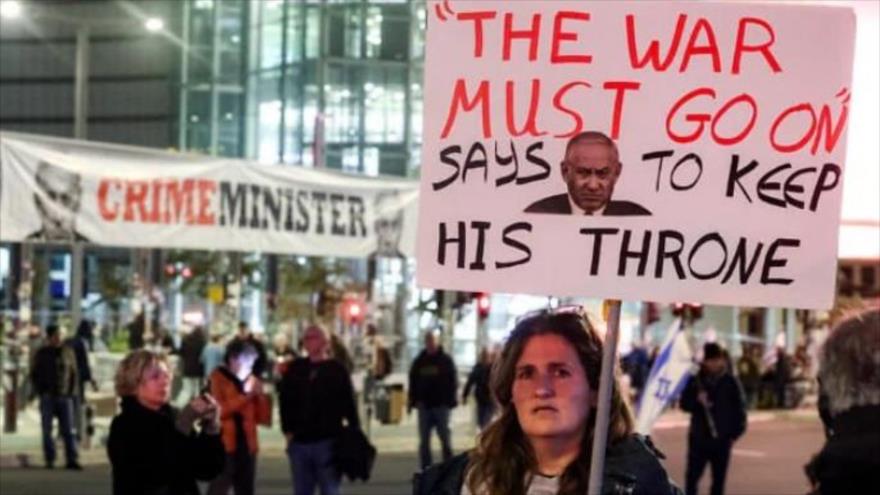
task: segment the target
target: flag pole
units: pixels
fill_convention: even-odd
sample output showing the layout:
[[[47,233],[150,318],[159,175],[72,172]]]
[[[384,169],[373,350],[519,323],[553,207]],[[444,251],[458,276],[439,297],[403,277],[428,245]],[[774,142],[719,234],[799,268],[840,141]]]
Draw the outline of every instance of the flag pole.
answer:
[[[621,300],[608,300],[608,309],[607,328],[605,336],[599,388],[597,402],[597,415],[595,423],[588,491],[588,495],[599,495],[602,490],[602,486],[609,421],[609,416],[614,374],[614,368],[616,357],[621,305]]]

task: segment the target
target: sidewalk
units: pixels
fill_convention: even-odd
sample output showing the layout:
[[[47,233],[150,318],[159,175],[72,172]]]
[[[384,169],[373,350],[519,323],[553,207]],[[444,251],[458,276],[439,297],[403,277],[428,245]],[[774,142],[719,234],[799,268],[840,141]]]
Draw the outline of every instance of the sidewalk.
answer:
[[[33,406],[21,412],[18,418],[18,431],[14,433],[0,433],[0,468],[42,466],[40,419],[38,410]],[[372,442],[381,454],[416,453],[418,446],[416,412],[404,417],[400,424],[384,425],[373,419],[369,433]],[[477,431],[474,422],[473,405],[455,408],[451,417],[452,443],[457,452],[474,446]],[[749,423],[767,422],[777,418],[789,420],[814,420],[819,416],[814,406],[790,410],[754,410],[749,412]],[[276,411],[274,428],[259,428],[261,456],[284,457],[285,442],[279,426]],[[108,462],[105,447],[102,442],[108,432],[109,422],[105,421],[97,429],[97,434],[90,449],[80,449],[80,461],[85,465],[104,464]],[[679,410],[669,410],[654,425],[654,430],[686,429],[688,425],[689,415]],[[432,440],[434,449],[439,450],[439,443],[435,435]],[[59,447],[59,456],[64,450]]]
[[[19,413],[16,433],[0,433],[0,468],[39,466],[43,465],[40,417],[38,408],[31,406]],[[416,453],[418,445],[416,412],[409,415],[405,415],[399,424],[383,425],[376,420],[372,420],[369,434],[371,441],[380,453]],[[473,421],[474,413],[472,406],[454,408],[451,419],[452,442],[456,450],[473,447],[477,431]],[[99,418],[96,422],[96,434],[90,449],[80,449],[80,462],[85,465],[108,463],[105,444],[109,426],[109,420]],[[274,423],[272,428],[259,427],[260,456],[285,456],[285,439],[280,430],[277,409],[274,413]],[[439,451],[439,442],[435,435],[433,441],[434,449]],[[58,454],[63,457],[63,447],[59,444]],[[2,432],[2,415],[0,415],[0,432]]]

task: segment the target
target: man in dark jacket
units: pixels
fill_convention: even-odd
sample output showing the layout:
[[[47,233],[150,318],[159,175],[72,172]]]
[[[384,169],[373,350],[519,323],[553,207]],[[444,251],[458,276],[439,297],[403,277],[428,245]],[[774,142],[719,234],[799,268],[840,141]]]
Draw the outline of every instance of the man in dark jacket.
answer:
[[[309,358],[298,358],[290,364],[279,386],[281,426],[288,443],[287,452],[290,462],[295,494],[312,494],[317,485],[323,495],[335,495],[339,493],[341,475],[334,464],[333,455],[334,442],[343,430],[343,420],[352,428],[360,428],[355,402],[351,377],[341,364],[328,356],[328,336],[319,326],[311,326],[304,332],[303,343]]]
[[[742,389],[738,381],[728,370],[723,350],[716,343],[707,343],[704,347],[704,355],[701,370],[687,383],[680,400],[680,404],[683,409],[691,414],[686,475],[686,495],[696,495],[698,483],[707,463],[711,464],[712,476],[711,495],[722,495],[733,443],[745,432],[747,422],[745,404]]]
[[[54,418],[58,418],[60,432],[65,444],[66,469],[81,470],[82,466],[78,462],[78,451],[74,436],[72,420],[74,416],[74,398],[78,394],[79,380],[75,355],[71,347],[62,345],[61,329],[54,323],[46,327],[47,342],[35,354],[31,369],[31,378],[35,393],[39,396],[44,457],[47,468],[53,469],[56,457],[55,444],[52,434]]]
[[[78,389],[74,399],[74,420],[77,437],[81,440],[91,436],[93,427],[88,420],[91,416],[86,411],[89,407],[86,401],[85,394],[86,383],[90,384],[94,390],[98,391],[98,385],[92,374],[88,356],[92,350],[94,337],[93,332],[94,323],[89,320],[83,318],[78,325],[76,335],[65,342],[73,351],[75,356],[78,376]]]
[[[198,394],[202,386],[202,382],[204,374],[204,369],[201,359],[202,352],[207,343],[205,334],[201,326],[196,326],[183,337],[180,348],[180,356],[182,367],[182,384],[181,389],[175,402],[180,406],[186,404],[191,399]]]
[[[425,468],[432,463],[430,445],[431,430],[436,428],[441,443],[444,462],[452,457],[452,453],[449,423],[451,409],[457,405],[456,395],[457,391],[457,372],[453,361],[438,344],[436,334],[430,332],[425,335],[425,348],[414,361],[409,372],[409,385],[408,412],[414,408],[418,409],[419,449],[421,467]]]
[[[823,399],[819,404],[821,416],[829,434],[826,444],[806,467],[814,495],[874,493],[880,485],[880,387],[880,364],[876,361],[880,351],[880,311],[872,310],[846,320],[834,329],[820,351],[820,366],[818,375]]]
[[[480,353],[480,358],[469,374],[462,395],[462,402],[466,403],[472,389],[477,403],[477,423],[481,431],[486,428],[494,413],[494,405],[490,390],[490,380],[491,370],[494,359],[494,351],[487,348],[483,348]]]

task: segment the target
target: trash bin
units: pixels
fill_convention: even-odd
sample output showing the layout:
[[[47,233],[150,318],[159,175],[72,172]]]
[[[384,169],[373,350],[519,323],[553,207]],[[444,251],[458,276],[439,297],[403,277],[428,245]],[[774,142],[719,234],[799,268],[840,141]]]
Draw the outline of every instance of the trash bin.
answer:
[[[386,386],[389,403],[389,423],[397,424],[401,422],[403,416],[406,399],[403,384],[392,384],[387,386]]]
[[[374,400],[376,419],[383,424],[398,424],[402,420],[404,403],[403,384],[393,384],[391,385],[384,385],[377,388]]]

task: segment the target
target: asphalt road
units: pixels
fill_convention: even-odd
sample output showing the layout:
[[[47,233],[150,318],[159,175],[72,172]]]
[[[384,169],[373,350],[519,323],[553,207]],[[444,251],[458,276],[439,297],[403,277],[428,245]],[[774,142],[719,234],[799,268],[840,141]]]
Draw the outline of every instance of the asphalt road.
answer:
[[[802,467],[819,448],[823,440],[821,425],[815,418],[792,417],[771,419],[750,423],[748,432],[735,447],[727,484],[727,493],[731,495],[798,495],[806,493],[807,486]],[[5,468],[0,471],[0,492],[4,495],[55,495],[98,495],[110,493],[110,471],[108,465],[91,465],[84,472],[50,471],[42,469]],[[411,477],[417,465],[416,454],[380,454],[370,483],[345,484],[342,492],[348,495],[391,495],[411,493]],[[683,479],[686,450],[686,426],[680,425],[656,431],[654,437],[656,445],[668,456],[664,463],[671,477],[680,485]],[[277,455],[260,457],[258,468],[257,494],[292,494],[287,460]],[[708,469],[704,476],[702,493],[708,493]]]

